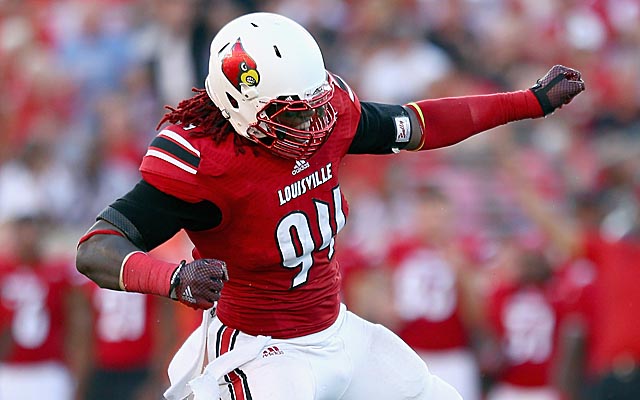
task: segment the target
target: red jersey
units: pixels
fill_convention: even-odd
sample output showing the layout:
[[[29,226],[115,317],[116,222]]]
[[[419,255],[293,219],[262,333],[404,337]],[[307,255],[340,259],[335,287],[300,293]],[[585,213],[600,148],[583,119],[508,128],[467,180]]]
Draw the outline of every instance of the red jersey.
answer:
[[[622,241],[609,242],[597,235],[589,235],[586,240],[586,257],[595,263],[597,276],[594,282],[594,300],[591,304],[593,314],[591,318],[592,328],[589,339],[589,365],[592,373],[600,374],[609,371],[621,360],[633,359],[636,363],[640,362],[640,321],[637,317],[640,313],[640,291],[637,284],[640,279],[640,271],[638,264],[640,257],[640,242]]]
[[[88,282],[85,287],[90,299],[94,316],[94,344],[95,364],[100,368],[112,370],[123,370],[145,366],[151,361],[153,350],[153,335],[152,330],[155,322],[154,313],[155,297],[137,293],[108,290],[102,289],[92,282]]]
[[[10,313],[9,329],[11,333],[12,346],[5,360],[10,363],[26,363],[55,360],[64,361],[64,346],[65,328],[64,324],[67,317],[65,310],[65,298],[71,286],[69,264],[61,262],[55,263],[43,263],[33,266],[22,265],[18,262],[12,262],[0,267],[0,302]]]
[[[505,285],[494,289],[489,298],[489,320],[497,331],[502,346],[505,359],[505,365],[499,377],[501,381],[515,385],[529,387],[545,386],[549,384],[551,364],[553,360],[557,336],[559,315],[557,306],[554,302],[552,293],[548,287]]]
[[[401,320],[400,326],[397,330],[398,335],[414,349],[427,351],[453,349],[468,346],[468,338],[465,327],[461,318],[458,282],[455,270],[443,254],[436,249],[419,245],[417,240],[409,241],[403,246],[394,246],[389,257],[389,264],[392,270],[394,305]]]
[[[198,257],[221,259],[227,263],[229,277],[217,306],[217,314],[223,323],[252,335],[264,334],[279,338],[289,338],[315,333],[330,326],[336,320],[339,309],[340,278],[338,264],[334,256],[334,238],[345,224],[348,208],[338,182],[340,162],[347,151],[355,134],[361,113],[358,99],[336,85],[332,104],[339,116],[333,132],[316,154],[306,161],[286,159],[274,156],[256,145],[238,153],[232,134],[220,143],[216,143],[210,138],[190,135],[198,127],[175,125],[166,128],[158,134],[180,148],[174,152],[150,146],[140,167],[144,180],[168,194],[190,202],[209,200],[221,209],[222,221],[219,226],[207,231],[186,231]]]
[[[13,314],[11,310],[5,305],[0,300],[0,335],[4,330],[9,328],[11,324]]]

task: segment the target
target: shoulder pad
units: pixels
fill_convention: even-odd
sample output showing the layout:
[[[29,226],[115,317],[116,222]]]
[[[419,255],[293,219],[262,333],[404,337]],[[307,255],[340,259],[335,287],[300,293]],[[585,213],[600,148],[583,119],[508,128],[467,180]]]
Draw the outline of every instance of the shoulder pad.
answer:
[[[169,170],[177,169],[183,171],[188,174],[195,175],[200,163],[200,152],[189,140],[188,133],[181,126],[170,126],[160,131],[150,144],[146,153],[143,159],[143,169],[146,161],[151,162],[155,159],[163,161],[160,165],[160,169],[166,168]]]
[[[351,101],[355,104],[359,105],[359,101],[355,93],[345,81],[339,76],[335,74],[331,73],[329,73],[330,78],[332,79],[335,84],[336,87],[343,90],[343,91],[347,93]]]
[[[140,171],[144,179],[161,190],[175,196],[192,201],[196,199],[188,193],[190,192],[197,193],[197,181],[196,176],[200,167],[201,155],[197,144],[203,139],[190,136],[191,127],[183,127],[179,125],[171,125],[160,131],[150,144],[140,166]],[[171,190],[172,186],[177,190]]]

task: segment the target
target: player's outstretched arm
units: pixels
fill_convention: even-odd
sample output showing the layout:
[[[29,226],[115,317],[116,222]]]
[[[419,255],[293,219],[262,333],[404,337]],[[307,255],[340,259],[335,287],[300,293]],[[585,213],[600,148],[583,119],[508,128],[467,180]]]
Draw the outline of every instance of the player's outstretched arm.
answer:
[[[225,262],[213,259],[200,259],[187,263],[183,261],[179,264],[162,261],[152,257],[131,242],[120,229],[103,220],[98,220],[80,240],[76,256],[76,268],[103,288],[159,295],[177,300],[193,308],[209,308],[219,299],[221,290],[228,277]]]
[[[406,105],[415,115],[420,131],[411,129],[412,141],[410,146],[405,147],[406,150],[414,150],[433,149],[453,145],[476,134],[512,121],[542,117],[551,113],[572,101],[579,93],[585,90],[585,84],[579,71],[560,65],[555,65],[529,89],[512,92],[483,95],[424,100],[411,103]],[[413,134],[421,134],[420,140],[414,140]]]

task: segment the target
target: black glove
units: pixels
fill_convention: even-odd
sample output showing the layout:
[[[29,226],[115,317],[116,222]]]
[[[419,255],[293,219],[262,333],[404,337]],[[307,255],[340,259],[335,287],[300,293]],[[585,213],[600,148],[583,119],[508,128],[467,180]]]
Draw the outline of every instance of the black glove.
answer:
[[[220,293],[224,284],[228,279],[226,264],[222,261],[214,259],[200,259],[187,263],[183,260],[172,274],[169,297],[195,309],[207,309],[213,307],[214,302],[220,298]]]
[[[549,70],[545,76],[537,80],[536,84],[530,88],[538,100],[542,107],[545,116],[566,104],[568,104],[576,95],[585,90],[585,83],[581,78],[581,74],[576,70],[560,65],[555,65]]]

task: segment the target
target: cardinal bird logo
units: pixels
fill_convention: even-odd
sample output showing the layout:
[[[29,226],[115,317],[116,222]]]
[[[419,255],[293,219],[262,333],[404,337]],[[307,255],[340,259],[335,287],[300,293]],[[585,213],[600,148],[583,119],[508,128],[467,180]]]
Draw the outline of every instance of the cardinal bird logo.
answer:
[[[247,54],[242,45],[240,38],[239,37],[231,49],[231,50],[222,60],[222,71],[227,78],[236,88],[240,92],[242,83],[250,87],[255,86],[259,83],[260,76],[257,70],[257,65],[253,58]]]

